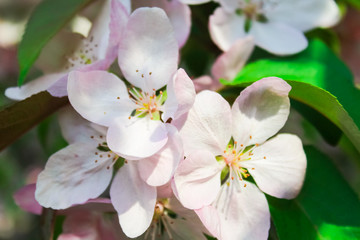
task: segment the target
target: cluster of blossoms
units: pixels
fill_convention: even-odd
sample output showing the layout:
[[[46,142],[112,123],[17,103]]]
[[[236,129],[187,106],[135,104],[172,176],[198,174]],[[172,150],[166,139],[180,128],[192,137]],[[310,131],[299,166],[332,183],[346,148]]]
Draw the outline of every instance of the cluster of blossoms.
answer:
[[[189,34],[190,22],[190,10],[186,4],[198,4],[208,2],[203,0],[164,1],[125,1],[114,0],[106,2],[87,39],[82,42],[60,71],[50,73],[20,88],[9,88],[5,94],[14,99],[22,99],[42,90],[47,90],[54,96],[68,96],[72,108],[63,109],[59,115],[62,132],[69,145],[51,156],[43,171],[39,174],[36,185],[29,186],[18,194],[18,199],[27,194],[35,194],[35,199],[26,208],[38,213],[40,206],[55,209],[67,216],[61,239],[71,239],[82,234],[83,239],[91,235],[95,239],[113,239],[125,237],[147,239],[206,239],[204,233],[220,239],[266,239],[270,226],[270,215],[265,193],[280,198],[290,199],[296,197],[303,183],[306,167],[306,158],[299,137],[289,134],[276,134],[284,125],[289,115],[290,103],[288,95],[291,88],[284,80],[274,77],[261,79],[242,91],[232,106],[218,93],[206,90],[196,94],[194,82],[198,91],[205,88],[218,89],[218,78],[232,78],[245,63],[255,44],[271,52],[279,54],[290,54],[305,49],[307,42],[302,32],[318,26],[328,26],[336,21],[338,13],[336,5],[330,0],[318,0],[319,7],[313,5],[311,1],[219,0],[220,6],[210,18],[210,30],[212,39],[224,52],[214,64],[211,77],[191,80],[183,69],[178,69],[179,49],[185,42]],[[116,224],[110,230],[100,215],[105,212],[116,212],[121,229]],[[122,74],[121,79],[107,70],[116,58]],[[110,200],[98,198],[110,185]],[[83,227],[75,227],[72,222],[85,221]],[[146,6],[158,6],[164,9]]]

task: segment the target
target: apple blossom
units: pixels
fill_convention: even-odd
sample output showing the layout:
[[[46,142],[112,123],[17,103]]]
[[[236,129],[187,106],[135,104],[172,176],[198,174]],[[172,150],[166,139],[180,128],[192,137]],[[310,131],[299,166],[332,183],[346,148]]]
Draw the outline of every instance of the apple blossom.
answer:
[[[339,10],[334,0],[319,0],[315,1],[309,0],[296,0],[292,1],[284,0],[219,0],[221,7],[217,8],[214,13],[210,18],[209,25],[211,37],[217,46],[224,51],[227,51],[236,40],[250,35],[254,37],[256,45],[272,53],[281,55],[292,54],[299,52],[307,47],[307,40],[303,33],[311,29],[318,27],[329,27],[335,24],[339,19]]]
[[[44,169],[38,176],[35,194],[36,199],[42,206],[57,209],[64,209],[77,204],[82,204],[90,199],[98,197],[108,186],[113,175],[114,164],[121,159],[109,149],[106,142],[106,128],[86,121],[70,109],[66,109],[61,112],[60,119],[63,135],[70,145],[52,155],[48,161]],[[129,162],[125,159],[125,165],[120,168],[115,175],[110,190],[111,201],[119,215],[120,224],[125,234],[132,237],[140,236],[148,227],[151,221],[156,200],[156,188],[170,181],[179,162],[183,157],[182,142],[175,127],[167,124],[168,132],[168,140],[165,146],[152,156],[145,159]],[[134,223],[133,214],[144,217]]]
[[[92,27],[87,38],[80,39],[74,39],[74,35],[67,41],[72,41],[76,40],[77,46],[70,56],[65,56],[65,62],[63,54],[58,54],[59,62],[61,66],[57,66],[56,72],[52,69],[42,69],[46,74],[20,87],[11,87],[6,90],[5,95],[9,98],[16,100],[22,100],[36,93],[47,90],[54,96],[61,97],[67,95],[66,88],[68,73],[73,70],[81,71],[98,70],[107,70],[117,57],[116,53],[123,29],[126,23],[128,16],[124,6],[120,2],[120,0],[106,0],[99,14],[93,23]],[[64,53],[69,52],[68,49],[74,49],[73,44],[67,44],[60,51]],[[54,59],[54,53],[50,56]]]
[[[220,239],[266,239],[270,225],[270,216],[265,196],[262,192],[280,198],[294,198],[300,191],[304,178],[306,166],[306,160],[301,141],[297,136],[289,134],[279,134],[272,138],[284,125],[288,117],[290,105],[288,94],[290,86],[283,80],[274,77],[260,80],[245,89],[235,101],[231,109],[229,105],[219,94],[209,91],[199,93],[185,123],[181,129],[180,134],[183,140],[186,159],[179,165],[174,176],[174,185],[178,198],[185,207],[196,210],[204,224],[212,234]],[[253,177],[258,187],[246,180],[249,176]]]
[[[123,81],[112,74],[104,71],[73,72],[69,75],[68,90],[70,103],[84,118],[97,124],[109,127],[107,134],[107,142],[110,149],[119,155],[129,160],[135,160],[152,156],[166,145],[171,126],[165,122],[171,119],[179,118],[184,115],[193,103],[195,95],[194,87],[191,80],[182,69],[177,70],[178,48],[172,27],[164,11],[158,8],[138,8],[131,14],[119,46],[118,62],[124,76],[134,87],[127,89]],[[167,98],[161,90],[167,84]]]

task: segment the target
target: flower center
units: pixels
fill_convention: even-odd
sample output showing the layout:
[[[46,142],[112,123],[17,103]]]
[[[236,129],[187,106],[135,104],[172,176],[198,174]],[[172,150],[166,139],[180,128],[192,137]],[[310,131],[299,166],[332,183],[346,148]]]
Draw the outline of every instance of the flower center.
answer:
[[[151,93],[145,92],[138,90],[134,87],[131,89],[129,89],[130,97],[131,100],[138,106],[133,113],[129,118],[134,117],[138,117],[140,118],[148,116],[152,120],[160,120],[160,114],[161,114],[163,110],[162,106],[165,100],[164,96],[162,91],[159,91],[159,94],[156,94],[156,90],[154,88]]]
[[[171,229],[170,225],[174,224],[173,218],[174,219],[178,216],[173,212],[168,208],[167,209],[169,199],[159,199],[156,203],[154,211],[154,214],[152,222],[145,234],[144,239],[149,239],[154,240],[159,238],[163,235],[168,235],[168,239],[173,239],[173,237],[171,233]]]
[[[118,161],[120,164],[119,168],[120,167],[125,163],[127,163],[127,161],[123,159],[116,154],[110,150],[107,144],[104,140],[105,140],[105,136],[101,135],[93,135],[89,137],[98,143],[98,144],[94,153],[96,157],[94,161],[95,164],[99,164],[99,166],[101,166],[105,165],[107,170],[110,170]]]
[[[72,56],[67,58],[68,62],[68,63],[65,68],[69,69],[83,65],[85,65],[90,64],[98,60],[97,59],[97,58],[93,52],[98,46],[97,44],[93,43],[93,36],[89,36],[89,37],[82,40],[82,42],[79,47],[72,55]]]
[[[243,144],[238,144],[235,140],[234,143],[228,145],[224,151],[222,156],[218,157],[219,160],[223,160],[227,166],[223,170],[222,178],[222,182],[230,186],[231,182],[235,180],[236,185],[242,185],[246,188],[246,184],[242,184],[243,179],[250,176],[247,169],[242,166],[242,162],[251,160],[253,155],[253,151],[259,144],[254,145],[245,147]]]

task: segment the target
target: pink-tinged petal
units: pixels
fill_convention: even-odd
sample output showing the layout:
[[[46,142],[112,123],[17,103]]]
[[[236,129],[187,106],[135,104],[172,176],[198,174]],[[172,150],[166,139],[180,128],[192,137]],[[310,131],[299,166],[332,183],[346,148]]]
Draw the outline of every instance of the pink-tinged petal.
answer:
[[[148,185],[142,180],[136,166],[137,162],[131,162],[126,164],[119,170],[114,179],[110,191],[111,199],[115,208],[118,213],[120,225],[124,233],[129,237],[133,238],[141,235],[149,227],[153,217],[156,200],[156,188]]]
[[[183,69],[179,69],[174,77],[167,86],[167,97],[166,101],[164,105],[164,112],[161,118],[166,122],[169,118],[176,119],[188,112],[194,103],[196,94],[193,82],[191,80]]]
[[[244,29],[245,22],[245,18],[243,16],[237,15],[234,12],[233,14],[226,12],[224,8],[219,7],[215,11],[210,17],[209,21],[209,25],[210,35],[215,44],[223,51],[228,51],[233,44],[239,39],[247,36]]]
[[[141,172],[141,177],[145,182],[151,186],[160,186],[165,184],[170,181],[174,174],[175,170],[180,162],[184,157],[181,137],[180,136],[176,128],[169,124],[165,124],[168,131],[168,140],[165,146],[159,151],[155,154],[148,158],[141,160],[138,166],[139,172]]]
[[[280,198],[292,199],[296,197],[302,187],[305,175],[307,163],[301,140],[296,135],[286,134],[280,134],[266,142],[253,150],[253,155],[249,161],[245,161],[242,166],[246,167],[261,190],[270,195]]]
[[[141,118],[137,118],[135,117],[130,120],[126,119],[118,119],[111,124],[108,130],[107,137],[107,142],[109,147],[112,151],[125,158],[129,160],[136,160],[149,157],[153,155],[159,151],[165,145],[168,140],[167,131],[165,124],[160,121],[151,120],[147,117]]]
[[[97,148],[97,144],[82,143],[80,142],[68,146],[52,155],[49,159],[44,170],[39,174],[37,183],[35,196],[37,201],[43,206],[48,208],[59,209],[67,208],[74,204],[78,204],[83,203],[89,199],[98,197],[107,187],[112,177],[112,168],[107,168],[111,163],[111,159],[107,153],[102,154],[100,151],[96,156]]]
[[[127,12],[128,13],[130,14],[132,10],[131,3],[132,5],[132,1],[130,0],[120,0],[121,3],[125,8]]]
[[[202,223],[211,234],[215,237],[219,239],[221,239],[221,233],[220,218],[219,214],[217,210],[214,206],[210,205],[209,206],[205,206],[202,208],[195,210],[195,212],[198,216],[200,219]]]
[[[280,55],[285,55],[298,53],[306,48],[308,44],[307,40],[303,33],[295,28],[285,24],[276,22],[272,22],[262,23],[254,21],[252,24],[249,34],[253,36],[256,45],[272,53]]]
[[[66,217],[62,227],[62,234],[58,236],[58,240],[95,240],[99,239],[106,240],[112,240],[119,239],[116,232],[116,225],[109,222],[104,219],[103,215],[88,211],[74,211]]]
[[[122,81],[112,74],[104,71],[98,71],[80,72],[74,71],[69,74],[68,86],[67,86],[69,97],[69,101],[76,111],[86,119],[92,122],[105,126],[109,126],[116,117],[128,117],[136,106],[129,99],[126,86],[123,81]]]
[[[172,188],[171,181],[170,181],[164,185],[157,187],[157,198],[170,198],[174,197],[173,191]]]
[[[180,134],[183,140],[185,156],[186,156],[193,151],[199,149],[209,150],[213,155],[220,155],[226,147],[231,137],[231,130],[230,126],[232,125],[231,110],[227,101],[218,93],[209,91],[204,91],[196,95],[195,103],[188,114],[187,119],[184,125],[180,130]],[[176,127],[177,123],[176,119],[172,122]]]
[[[177,192],[177,195],[180,201],[186,208],[193,209],[198,209],[204,206],[209,205],[214,201],[220,189],[221,182],[220,177],[223,166],[217,162],[215,156],[210,152],[202,150],[198,150],[193,152],[187,156],[185,160],[180,163],[174,175],[174,180]]]
[[[123,74],[130,83],[146,91],[152,91],[152,89],[159,89],[168,83],[177,69],[178,51],[178,45],[171,24],[164,11],[158,8],[139,8],[133,12],[130,18],[122,41],[120,42],[119,49],[118,61]]]
[[[95,137],[99,137],[99,135],[106,136],[107,129],[99,125],[97,128],[92,127],[95,126],[80,116],[71,106],[63,108],[59,111],[58,117],[61,130],[63,136],[68,143],[80,142],[80,141],[84,142],[88,142]]]
[[[243,239],[256,240],[263,239],[267,239],[270,226],[270,214],[268,204],[264,194],[253,184],[247,181],[246,187],[242,187],[240,192],[234,187],[236,186],[228,187],[225,183],[222,187],[223,193],[219,194],[219,199],[213,204],[216,206],[220,219],[221,230],[221,235],[220,239],[224,240]]]
[[[35,196],[36,184],[29,184],[16,191],[16,192],[13,196],[14,199],[16,204],[22,209],[28,212],[39,215],[42,213],[42,206],[40,206],[38,202],[35,200]]]
[[[62,77],[68,75],[65,73],[53,73],[55,74],[50,74],[44,75],[25,84],[20,87],[13,87],[7,88],[5,92],[5,96],[11,99],[16,100],[23,100],[35,94],[45,90],[57,81],[62,78]]]
[[[233,137],[238,143],[247,146],[258,143],[258,144],[262,143],[275,134],[283,127],[289,115],[290,103],[288,96],[291,86],[281,79],[279,78],[272,77],[268,78],[264,78],[254,83],[241,92],[240,96],[235,101],[232,107],[233,123]]]
[[[178,44],[180,49],[184,45],[188,37],[190,32],[191,22],[191,12],[189,6],[185,5],[178,0],[167,1],[169,0],[137,0],[132,2],[133,9],[141,7],[158,7],[163,9],[166,13],[173,27]]]
[[[278,2],[274,8],[265,15],[271,21],[275,21],[285,23],[295,28],[304,32],[317,27],[330,27],[337,23],[340,19],[340,11],[334,0],[319,0],[315,1],[311,0],[291,1],[283,0]]]
[[[206,3],[212,1],[210,0],[181,0],[179,1],[185,4],[194,5]]]
[[[250,56],[254,48],[254,40],[251,36],[239,39],[231,46],[229,50],[224,53],[217,58],[211,70],[213,77],[218,80],[220,79],[231,80],[236,76],[243,67]]]
[[[205,75],[206,76],[202,76],[193,80],[193,83],[195,87],[196,92],[201,92],[199,91],[207,90],[216,91],[222,88],[223,86],[219,81],[219,79],[215,79],[209,76]]]
[[[105,59],[109,62],[109,67],[116,58],[118,53],[117,54],[119,44],[123,37],[123,34],[125,30],[129,16],[129,11],[125,8],[127,7],[122,4],[123,1],[119,0],[111,0],[110,24],[109,26],[110,30],[109,40]]]

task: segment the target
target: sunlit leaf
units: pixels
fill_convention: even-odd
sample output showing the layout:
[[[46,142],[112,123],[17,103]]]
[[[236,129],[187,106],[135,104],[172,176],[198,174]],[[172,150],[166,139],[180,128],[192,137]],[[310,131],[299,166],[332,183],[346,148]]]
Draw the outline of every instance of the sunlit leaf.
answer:
[[[277,199],[272,197],[268,197],[272,219],[275,225],[280,240],[285,240],[289,239],[296,240],[301,239],[305,240],[326,239],[360,239],[360,203],[358,198],[340,174],[328,157],[312,147],[305,147],[308,163],[306,178],[302,191],[296,199],[292,200]]]

